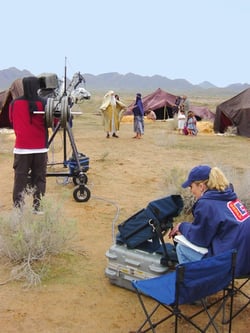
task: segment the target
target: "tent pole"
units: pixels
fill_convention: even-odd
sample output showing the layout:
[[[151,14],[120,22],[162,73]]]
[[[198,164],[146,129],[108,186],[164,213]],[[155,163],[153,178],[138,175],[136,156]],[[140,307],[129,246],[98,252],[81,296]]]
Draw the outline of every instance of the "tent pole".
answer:
[[[163,121],[166,121],[166,104],[164,107],[164,117]]]

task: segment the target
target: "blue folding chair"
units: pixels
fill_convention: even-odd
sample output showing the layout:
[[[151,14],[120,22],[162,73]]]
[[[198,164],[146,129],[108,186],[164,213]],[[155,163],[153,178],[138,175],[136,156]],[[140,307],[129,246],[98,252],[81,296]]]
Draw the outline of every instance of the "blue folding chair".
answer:
[[[156,327],[172,317],[174,318],[174,332],[178,333],[178,321],[182,318],[200,332],[207,332],[208,328],[212,326],[215,332],[219,332],[218,325],[215,320],[219,313],[223,313],[223,307],[226,301],[230,298],[230,314],[228,324],[228,332],[230,333],[232,324],[231,322],[234,292],[229,292],[234,288],[234,284],[236,259],[236,250],[231,250],[213,257],[206,258],[198,261],[177,265],[176,270],[158,277],[144,280],[132,281],[132,284],[136,291],[141,305],[146,317],[142,324],[136,332],[145,332],[150,331],[155,332]],[[211,303],[207,305],[206,297],[213,295],[220,291],[224,291],[220,297]],[[146,296],[156,301],[153,309],[149,312],[146,307],[145,303],[147,299],[143,297]],[[207,323],[202,327],[197,322],[196,317],[202,313],[206,314]],[[202,307],[194,307],[196,310],[190,314],[190,307],[180,306],[186,304],[191,304],[199,300]],[[167,314],[164,312],[163,319],[156,315],[162,307],[167,310]],[[221,319],[219,324],[223,325]],[[185,313],[189,308],[189,313]]]

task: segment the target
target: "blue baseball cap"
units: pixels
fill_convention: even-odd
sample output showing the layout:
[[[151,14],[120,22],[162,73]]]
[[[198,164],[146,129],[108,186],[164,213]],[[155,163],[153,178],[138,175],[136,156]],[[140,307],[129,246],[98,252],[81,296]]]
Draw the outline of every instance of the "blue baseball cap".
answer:
[[[183,188],[186,188],[190,186],[193,182],[198,181],[206,180],[210,177],[209,176],[211,169],[211,167],[206,165],[200,165],[195,167],[189,172],[188,178],[182,185]]]

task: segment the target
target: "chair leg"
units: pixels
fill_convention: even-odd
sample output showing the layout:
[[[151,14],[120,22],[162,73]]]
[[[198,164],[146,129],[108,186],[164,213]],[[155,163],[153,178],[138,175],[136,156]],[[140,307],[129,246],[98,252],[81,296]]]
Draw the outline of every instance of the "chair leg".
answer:
[[[141,293],[136,289],[136,292],[140,303],[146,318],[139,328],[134,332],[139,333],[143,333],[147,332],[151,330],[154,333],[156,333],[155,328],[162,323],[172,317],[175,316],[175,333],[178,333],[178,318],[180,311],[178,307],[173,308],[163,304],[159,303],[156,305],[150,313],[149,312],[146,308],[146,307],[143,301],[143,297]],[[162,307],[169,311],[169,314],[161,319],[157,321],[153,321],[152,318],[153,316],[157,311],[160,307]],[[147,323],[149,327],[145,327]]]
[[[233,297],[234,299],[233,291],[230,296],[230,313],[228,323],[229,327],[228,328],[228,332],[231,333],[232,326],[232,322],[233,306]]]
[[[146,325],[147,321],[153,333],[155,333],[155,328],[151,320],[152,315],[156,312],[160,305],[159,303],[150,314],[148,312],[146,308],[142,299],[142,297],[140,293],[136,290],[137,294],[139,300],[143,310],[146,317],[146,319],[139,328],[136,332],[138,333],[141,332],[145,332],[149,330],[142,331],[143,327]]]
[[[195,312],[194,314],[187,317],[182,312],[181,317],[182,317],[193,326],[200,332],[202,333],[207,332],[211,325],[212,326],[213,326],[215,332],[219,333],[220,332],[215,320],[218,316],[221,310],[223,314],[225,303],[230,295],[223,292],[223,296],[219,299],[215,301],[214,301],[208,305],[204,299],[201,299],[201,303],[202,307],[200,310]],[[203,313],[207,313],[206,314],[208,320],[205,326],[201,328],[201,327],[196,324],[194,320],[197,317]],[[213,307],[217,305],[216,311],[212,313],[208,310]],[[227,332],[231,333],[231,326],[229,326],[229,331]]]
[[[226,317],[226,311],[224,307],[223,312],[223,318],[222,323],[225,324],[230,324],[230,317],[231,319],[231,321],[243,311],[250,303],[250,296],[243,291],[242,288],[249,282],[249,278],[247,278],[242,284],[237,287],[233,285],[230,289],[229,291],[231,299],[230,306],[229,319],[227,318]],[[238,310],[234,311],[233,302],[233,296],[237,295],[236,294],[242,295],[244,297],[249,300],[244,304]]]
[[[217,333],[218,332],[219,332],[218,328],[214,321],[214,320],[217,316],[221,310],[223,306],[223,303],[219,306],[213,315],[211,315],[206,304],[203,299],[201,301],[205,312],[206,312],[209,319],[209,320],[205,328],[204,327],[204,332],[206,332],[208,328],[212,325]]]

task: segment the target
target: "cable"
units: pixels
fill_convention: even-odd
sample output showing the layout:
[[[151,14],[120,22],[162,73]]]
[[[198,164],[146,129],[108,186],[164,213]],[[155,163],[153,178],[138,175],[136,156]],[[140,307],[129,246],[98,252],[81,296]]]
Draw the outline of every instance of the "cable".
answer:
[[[118,219],[120,211],[120,209],[117,203],[113,201],[107,199],[94,196],[90,197],[92,198],[96,198],[95,199],[104,201],[113,205],[116,209],[116,213],[113,219],[112,224],[112,241],[114,245],[115,243],[115,225]]]

